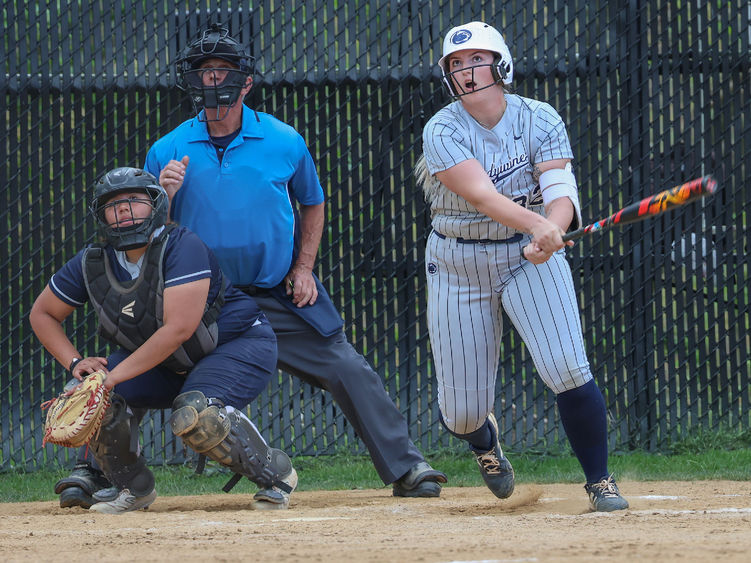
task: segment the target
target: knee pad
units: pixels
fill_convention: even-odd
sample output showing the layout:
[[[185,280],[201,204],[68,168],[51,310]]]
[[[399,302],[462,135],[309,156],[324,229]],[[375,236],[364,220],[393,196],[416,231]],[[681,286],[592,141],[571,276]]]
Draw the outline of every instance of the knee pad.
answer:
[[[124,399],[116,393],[110,395],[111,405],[107,410],[98,436],[90,443],[92,455],[106,477],[112,484],[120,489],[128,488],[135,496],[146,496],[154,490],[154,478],[140,453],[138,442],[138,421]]]
[[[201,391],[189,391],[178,396],[173,403],[173,412],[169,422],[173,433],[178,436],[192,449],[229,468],[237,474],[245,476],[262,488],[278,487],[284,489],[285,485],[282,481],[293,469],[286,452],[268,446],[253,423],[239,411],[231,407],[225,407],[216,401],[207,399]]]
[[[222,443],[229,434],[231,425],[225,409],[216,404],[210,404],[202,392],[198,391],[189,391],[178,396],[173,403],[173,410],[170,420],[170,425],[174,434],[180,437],[192,449],[199,453],[207,453]],[[219,460],[215,460],[221,463],[226,464]]]

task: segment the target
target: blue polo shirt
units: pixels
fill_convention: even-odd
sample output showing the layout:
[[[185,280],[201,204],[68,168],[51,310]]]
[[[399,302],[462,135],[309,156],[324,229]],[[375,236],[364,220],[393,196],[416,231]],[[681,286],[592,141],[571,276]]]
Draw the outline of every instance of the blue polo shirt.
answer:
[[[280,283],[292,265],[296,222],[295,201],[303,205],[316,205],[324,202],[324,194],[310,153],[301,135],[293,128],[270,115],[243,107],[242,129],[226,149],[221,164],[211,142],[206,124],[195,117],[185,122],[155,143],[147,153],[145,169],[159,178],[160,170],[171,160],[180,160],[187,154],[190,158],[183,184],[170,205],[172,219],[196,233],[213,251],[220,263],[222,270],[235,284],[273,287]]]

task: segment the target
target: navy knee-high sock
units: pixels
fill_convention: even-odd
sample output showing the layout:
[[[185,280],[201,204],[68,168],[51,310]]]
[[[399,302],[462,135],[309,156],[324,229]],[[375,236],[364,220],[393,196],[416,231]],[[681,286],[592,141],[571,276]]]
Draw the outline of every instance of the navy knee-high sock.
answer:
[[[495,445],[496,438],[491,428],[490,422],[486,419],[485,423],[478,429],[472,432],[465,434],[459,434],[449,429],[446,424],[441,413],[439,412],[440,422],[449,433],[468,442],[471,449],[476,452],[481,453],[489,452]]]
[[[572,448],[583,469],[588,483],[598,482],[608,476],[607,458],[608,454],[607,437],[607,417],[604,399],[594,380],[590,380],[584,386],[558,394],[556,399],[562,423]]]

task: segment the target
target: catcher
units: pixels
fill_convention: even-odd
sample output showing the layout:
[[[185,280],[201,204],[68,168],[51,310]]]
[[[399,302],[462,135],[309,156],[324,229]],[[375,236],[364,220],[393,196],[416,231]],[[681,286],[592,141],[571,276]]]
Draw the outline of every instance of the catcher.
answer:
[[[95,182],[90,208],[105,242],[87,246],[55,273],[32,307],[30,318],[32,328],[44,347],[79,381],[96,372],[103,372],[104,400],[109,403],[98,430],[82,440],[67,437],[56,442],[71,446],[87,440],[95,461],[118,494],[89,506],[92,511],[117,514],[148,507],[156,498],[154,478],[139,450],[138,424],[148,408],[173,408],[170,426],[186,445],[234,471],[232,485],[243,475],[259,486],[252,508],[286,508],[298,477],[286,453],[269,447],[242,409],[264,389],[276,368],[277,352],[275,336],[266,318],[253,299],[231,286],[223,275],[214,256],[196,235],[184,227],[165,225],[168,212],[168,197],[153,175],[137,168],[116,168]],[[66,334],[61,324],[74,310],[89,301],[98,317],[99,333],[115,347],[108,357],[81,355]],[[63,416],[47,425],[46,441],[53,441]]]

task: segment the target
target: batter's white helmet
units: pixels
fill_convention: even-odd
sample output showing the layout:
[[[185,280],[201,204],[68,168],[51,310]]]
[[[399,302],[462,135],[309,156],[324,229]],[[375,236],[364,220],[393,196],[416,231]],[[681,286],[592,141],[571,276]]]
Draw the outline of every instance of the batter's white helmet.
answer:
[[[447,58],[454,52],[466,49],[473,49],[489,51],[497,54],[497,59],[491,68],[492,75],[497,83],[501,82],[507,85],[513,81],[513,63],[510,51],[500,32],[493,27],[483,22],[476,21],[454,27],[447,33],[444,39],[442,56],[438,62],[443,77],[443,81],[452,96],[457,97],[465,94],[457,92],[450,78],[450,74],[447,63]]]

